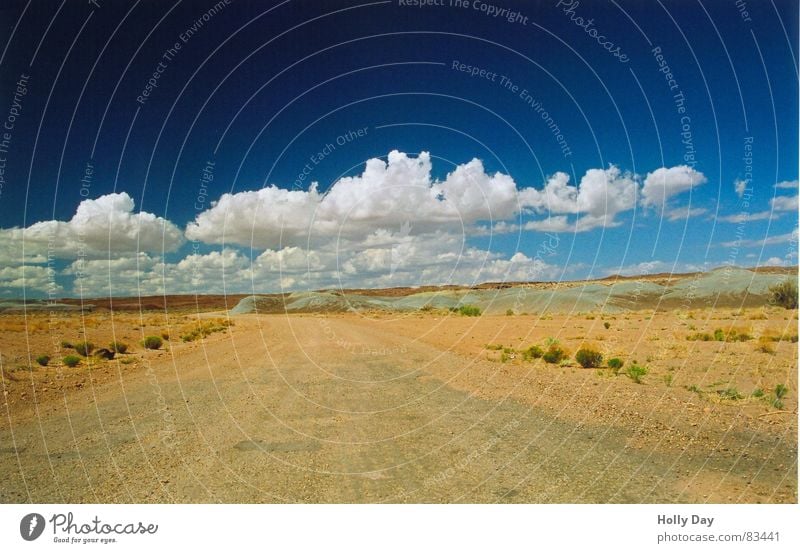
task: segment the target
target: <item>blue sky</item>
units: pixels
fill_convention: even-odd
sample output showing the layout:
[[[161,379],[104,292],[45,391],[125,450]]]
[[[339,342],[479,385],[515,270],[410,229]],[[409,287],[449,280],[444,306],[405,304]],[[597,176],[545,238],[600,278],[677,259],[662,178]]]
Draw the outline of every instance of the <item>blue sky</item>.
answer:
[[[565,278],[777,264],[796,265],[798,135],[797,2],[502,2],[339,2],[211,2],[169,3],[6,2],[0,12],[2,34],[0,118],[11,125],[2,158],[0,201],[0,294],[7,297],[298,290],[337,286],[384,286]]]

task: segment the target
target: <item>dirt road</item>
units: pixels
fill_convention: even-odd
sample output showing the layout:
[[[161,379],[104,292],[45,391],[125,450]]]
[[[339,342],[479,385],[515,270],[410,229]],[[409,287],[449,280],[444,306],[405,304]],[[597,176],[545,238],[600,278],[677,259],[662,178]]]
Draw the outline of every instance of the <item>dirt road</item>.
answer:
[[[0,498],[4,502],[441,502],[765,502],[796,501],[796,442],[757,432],[729,432],[725,450],[753,451],[756,447],[770,455],[708,456],[704,451],[630,447],[636,424],[592,425],[510,397],[483,397],[447,383],[464,370],[483,370],[481,362],[437,348],[359,317],[243,316],[229,334],[214,335],[205,342],[174,346],[170,352],[147,353],[147,370],[120,374],[114,381],[64,396],[62,401],[37,405],[38,412],[8,412],[0,425]]]

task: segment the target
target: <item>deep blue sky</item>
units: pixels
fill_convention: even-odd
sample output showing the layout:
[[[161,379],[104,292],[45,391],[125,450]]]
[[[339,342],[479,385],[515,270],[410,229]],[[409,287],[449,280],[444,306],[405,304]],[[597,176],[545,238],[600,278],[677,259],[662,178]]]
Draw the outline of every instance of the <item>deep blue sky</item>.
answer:
[[[432,153],[434,175],[442,179],[456,165],[480,157],[487,171],[509,173],[520,187],[540,187],[556,170],[571,173],[573,185],[589,169],[613,165],[640,174],[684,163],[680,115],[651,49],[660,46],[686,99],[697,168],[709,179],[675,204],[707,209],[707,214],[670,222],[657,213],[625,212],[618,227],[566,236],[555,263],[617,268],[653,261],[691,265],[754,265],[771,257],[792,260],[787,242],[729,252],[738,225],[713,222],[713,217],[741,212],[733,181],[744,176],[743,142],[753,136],[753,201],[748,212],[769,211],[773,195],[796,195],[796,189],[774,189],[776,182],[797,180],[798,144],[797,1],[747,2],[748,22],[733,1],[582,2],[574,10],[616,44],[631,60],[622,64],[576,24],[557,2],[483,2],[522,11],[527,22],[509,23],[475,9],[449,6],[405,7],[393,2],[326,1],[250,2],[234,0],[197,31],[164,70],[153,93],[142,106],[137,99],[167,48],[217,1],[124,2],[47,1],[4,1],[0,13],[2,45],[0,117],[6,117],[21,73],[31,76],[19,119],[15,123],[0,202],[0,227],[7,229],[52,219],[69,221],[82,199],[79,185],[88,161],[95,167],[89,198],[124,190],[136,200],[136,208],[163,216],[182,228],[196,217],[194,201],[206,160],[217,163],[208,198],[273,184],[290,189],[309,156],[350,129],[368,128],[366,137],[337,148],[308,176],[326,190],[339,176],[360,174],[366,159],[394,151]],[[542,103],[561,129],[573,154],[565,157],[546,125],[520,97],[499,84],[451,69],[454,59],[505,76]],[[795,212],[778,218],[747,222],[739,238],[748,242],[789,233],[798,225]],[[508,256],[518,249],[532,258],[539,232],[493,236],[491,248]],[[167,258],[176,261],[188,252],[189,244]],[[470,244],[486,248],[489,239],[472,238]]]

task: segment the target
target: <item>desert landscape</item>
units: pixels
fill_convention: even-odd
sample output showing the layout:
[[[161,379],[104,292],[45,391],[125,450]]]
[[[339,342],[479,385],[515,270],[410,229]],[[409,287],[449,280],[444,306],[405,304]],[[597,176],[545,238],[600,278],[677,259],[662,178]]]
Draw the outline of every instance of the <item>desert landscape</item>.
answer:
[[[330,290],[266,296],[197,296],[2,303],[0,307],[0,359],[3,395],[0,428],[0,495],[4,503],[157,503],[262,502],[797,503],[797,309],[775,304],[772,291],[783,283],[797,284],[796,268],[724,269],[705,273],[611,278],[587,282],[486,284],[481,286],[380,290]]]

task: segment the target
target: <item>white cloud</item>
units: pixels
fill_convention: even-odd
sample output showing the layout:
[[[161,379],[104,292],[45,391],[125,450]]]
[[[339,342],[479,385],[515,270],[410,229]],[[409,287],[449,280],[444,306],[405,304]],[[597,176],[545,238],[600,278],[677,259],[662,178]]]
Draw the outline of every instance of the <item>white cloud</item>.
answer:
[[[134,201],[126,192],[105,195],[98,198],[85,200],[80,203],[74,216],[68,221],[47,221],[36,223],[24,229],[16,228],[0,230],[0,258],[7,263],[45,263],[48,257],[68,259],[84,256],[88,258],[109,257],[141,251],[149,252],[174,251],[184,242],[182,231],[172,223],[153,214],[144,212],[134,213]]]
[[[784,260],[778,257],[770,257],[769,259],[762,261],[764,262],[759,263],[759,266],[783,266],[784,264]]]
[[[739,198],[741,198],[746,190],[748,185],[748,181],[740,179],[736,179],[734,182],[734,188],[736,193]]]
[[[488,175],[478,159],[460,165],[441,182],[432,180],[430,156],[425,151],[415,158],[393,150],[386,161],[370,159],[361,175],[343,178],[336,182],[326,194],[319,194],[315,183],[309,191],[287,191],[274,186],[259,190],[224,195],[208,210],[201,213],[187,228],[186,234],[188,238],[214,244],[233,244],[272,249],[283,246],[304,246],[311,242],[326,242],[332,239],[363,236],[377,229],[389,229],[410,223],[418,233],[446,227],[458,231],[481,220],[501,220],[511,218],[519,209],[516,185],[511,177],[502,174]]]
[[[778,189],[798,189],[798,180],[793,180],[791,181],[782,181],[775,184],[774,187]]]
[[[773,236],[768,236],[762,239],[750,240],[740,240],[724,242],[722,244],[723,247],[761,247],[770,245],[774,245],[792,242],[797,242],[798,238],[798,230],[796,227],[792,232]]]
[[[0,291],[10,291],[18,294],[24,290],[28,292],[48,293],[57,297],[63,292],[61,286],[56,283],[53,277],[54,276],[49,268],[37,265],[20,265],[18,266],[8,266],[0,268]]]
[[[683,220],[705,214],[708,210],[705,208],[692,208],[688,205],[685,207],[680,207],[671,209],[666,212],[665,215],[669,221],[676,221]]]
[[[770,199],[770,204],[773,210],[778,211],[798,211],[798,196],[778,196]]]
[[[700,172],[686,165],[681,165],[669,168],[662,167],[646,175],[642,192],[642,205],[646,207],[659,207],[664,205],[670,198],[707,182],[707,178]]]
[[[774,214],[770,211],[762,211],[753,213],[743,212],[736,214],[718,217],[716,220],[720,222],[733,223],[740,223],[756,221],[769,219],[774,217]]]

